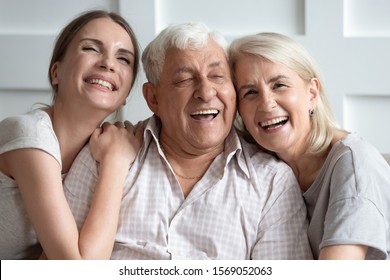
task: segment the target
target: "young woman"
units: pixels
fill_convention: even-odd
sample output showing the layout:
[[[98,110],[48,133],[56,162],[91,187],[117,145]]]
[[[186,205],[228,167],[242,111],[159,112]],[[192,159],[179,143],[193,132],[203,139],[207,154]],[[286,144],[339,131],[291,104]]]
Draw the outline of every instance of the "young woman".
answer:
[[[112,125],[105,123],[97,129],[106,118],[124,104],[136,77],[139,64],[139,53],[137,39],[127,22],[119,15],[102,11],[91,11],[77,17],[62,30],[56,42],[49,69],[49,79],[54,91],[54,97],[52,105],[45,108],[34,110],[24,115],[7,118],[0,123],[0,259],[27,259],[38,258],[42,252],[40,244],[48,259],[106,259],[110,257],[116,231],[123,185],[129,167],[134,158],[142,139],[141,133],[134,131],[130,123]],[[64,195],[62,181],[76,156],[89,139],[92,152],[95,158],[100,164],[100,176],[88,216],[84,225],[79,232]]]
[[[321,259],[385,259],[390,257],[390,168],[378,151],[356,134],[339,129],[335,121],[323,89],[323,85],[312,59],[304,48],[288,37],[273,33],[262,33],[244,37],[236,40],[231,44],[229,54],[237,92],[239,113],[245,126],[242,130],[249,133],[260,146],[276,155],[290,166],[298,179],[306,204],[310,223],[308,233],[314,257]]]

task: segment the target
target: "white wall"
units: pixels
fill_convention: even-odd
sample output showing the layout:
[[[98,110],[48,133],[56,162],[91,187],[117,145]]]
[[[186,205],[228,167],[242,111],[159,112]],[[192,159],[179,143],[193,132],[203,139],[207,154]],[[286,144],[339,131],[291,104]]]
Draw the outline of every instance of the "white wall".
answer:
[[[387,13],[390,9],[390,1],[384,0],[214,0],[88,0],[81,1],[72,0],[0,0],[0,119],[10,115],[22,113],[30,109],[32,104],[37,102],[50,103],[51,95],[46,74],[54,38],[61,28],[78,13],[91,8],[102,8],[119,12],[130,22],[139,37],[142,48],[160,31],[170,23],[189,21],[203,21],[211,27],[223,33],[229,41],[239,36],[264,31],[274,31],[283,33],[300,41],[316,58],[327,84],[326,88],[338,119],[344,128],[358,132],[375,145],[382,152],[390,152],[390,106],[390,90],[387,84],[390,61],[390,18]],[[122,113],[124,118],[134,122],[152,115],[142,98],[141,85],[144,80],[142,75]]]

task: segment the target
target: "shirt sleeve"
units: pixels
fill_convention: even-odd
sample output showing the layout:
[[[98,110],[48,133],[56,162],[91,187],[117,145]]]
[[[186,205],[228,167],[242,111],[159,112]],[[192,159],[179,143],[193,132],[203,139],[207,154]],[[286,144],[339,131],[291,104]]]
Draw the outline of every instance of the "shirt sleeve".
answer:
[[[40,111],[37,111],[30,114],[21,115],[7,118],[0,122],[0,154],[18,149],[28,148],[39,149],[51,155],[56,159],[60,166],[62,166],[59,144],[56,136],[51,124],[50,118]]]
[[[92,198],[95,191],[95,187],[97,183],[98,176],[97,175],[97,163],[93,158],[88,145],[83,148],[74,161],[71,168],[68,173],[64,182],[64,192],[70,208],[73,214],[79,230],[83,225],[89,210]]]
[[[262,218],[259,225],[258,236],[258,240],[254,248],[252,255],[253,259],[312,259],[312,255],[307,235],[307,230],[308,224],[305,205],[298,185],[294,175],[290,169],[283,168],[275,174],[272,181],[271,193],[267,199]]]
[[[386,219],[380,205],[381,198],[379,192],[375,191],[376,187],[372,182],[356,177],[355,168],[351,153],[345,153],[338,161],[334,169],[331,182],[329,205],[326,213],[324,225],[324,233],[320,248],[331,245],[352,244],[364,245],[369,247],[367,255],[371,259],[386,259]]]

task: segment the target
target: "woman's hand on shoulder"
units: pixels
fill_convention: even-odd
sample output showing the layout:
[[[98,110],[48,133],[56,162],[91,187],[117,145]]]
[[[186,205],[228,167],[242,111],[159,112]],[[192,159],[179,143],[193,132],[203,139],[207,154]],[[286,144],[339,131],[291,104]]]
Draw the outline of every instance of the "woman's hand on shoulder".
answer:
[[[141,123],[139,123],[135,126],[128,121],[122,122],[117,121],[114,125],[108,122],[103,123],[103,125],[95,130],[91,136],[90,141],[90,149],[95,160],[102,164],[102,163],[106,161],[110,163],[115,162],[119,162],[122,164],[127,164],[127,168],[131,165],[142,145],[143,141],[143,127]]]

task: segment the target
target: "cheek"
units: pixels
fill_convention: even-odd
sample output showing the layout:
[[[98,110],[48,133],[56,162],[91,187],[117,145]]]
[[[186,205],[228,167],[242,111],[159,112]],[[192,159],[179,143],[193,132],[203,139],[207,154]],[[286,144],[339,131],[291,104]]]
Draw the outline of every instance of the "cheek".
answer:
[[[123,82],[123,83],[130,84],[131,84],[132,81],[134,77],[133,72],[131,68],[125,67],[127,68],[123,68],[118,72]]]
[[[129,68],[125,70],[125,74],[126,78],[129,82],[131,84],[134,78],[134,72],[132,68]]]
[[[77,80],[74,76],[74,74],[76,71],[77,70],[72,68],[70,69],[66,64],[62,64],[62,65],[58,67],[56,72],[55,79],[53,79],[54,84],[63,86],[67,87],[71,86],[72,82],[74,82]]]
[[[132,88],[132,84],[134,77],[132,73],[132,71],[122,71],[120,74],[120,79],[122,87],[123,88],[126,95],[127,96],[129,95]]]
[[[311,126],[310,121],[309,112],[301,109],[297,110],[292,114],[290,116],[290,122],[293,127],[302,133],[305,133],[310,127]]]
[[[241,101],[239,104],[239,105],[238,109],[241,116],[245,122],[249,122],[252,117],[253,120],[254,116],[254,112],[255,113],[253,110],[253,106],[249,106],[251,105],[245,102],[246,101]]]
[[[235,94],[234,96],[232,96],[227,99],[227,103],[225,103],[225,107],[227,108],[229,112],[233,112],[235,114],[237,110],[236,98]]]
[[[184,108],[183,102],[179,98],[175,99],[175,103],[170,101],[174,98],[166,98],[160,96],[157,98],[158,106],[158,110],[161,115],[166,115],[165,118],[171,118],[175,119],[178,118],[177,114],[182,112],[182,108]]]
[[[226,83],[226,84],[220,87],[217,87],[215,88],[218,94],[218,97],[224,102],[231,106],[232,105],[236,106],[236,92],[232,84],[228,83]]]

